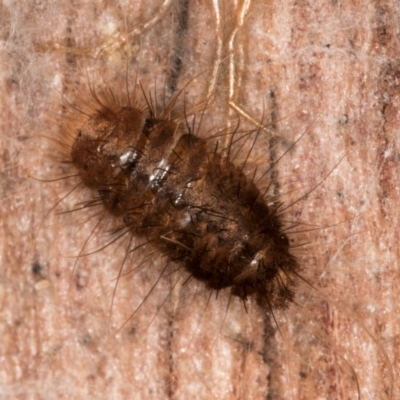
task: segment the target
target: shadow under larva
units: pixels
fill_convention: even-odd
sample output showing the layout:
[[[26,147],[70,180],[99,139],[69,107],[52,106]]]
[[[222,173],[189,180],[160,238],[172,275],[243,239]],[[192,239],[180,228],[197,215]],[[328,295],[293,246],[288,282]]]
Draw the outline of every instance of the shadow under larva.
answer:
[[[262,398],[267,393],[276,398],[312,398],[323,392],[326,398],[346,398],[347,384],[351,387],[350,398],[358,398],[351,368],[355,369],[360,380],[361,398],[385,397],[388,370],[377,345],[366,335],[362,325],[375,337],[382,339],[395,367],[397,353],[390,348],[399,333],[392,317],[399,314],[388,293],[396,293],[387,281],[398,265],[390,244],[396,243],[395,220],[390,230],[385,218],[396,215],[396,178],[392,173],[397,147],[395,110],[397,99],[395,91],[390,85],[396,75],[396,66],[384,69],[384,63],[396,58],[396,47],[389,35],[385,45],[376,33],[385,19],[374,20],[374,7],[368,8],[370,26],[359,20],[359,10],[340,3],[321,4],[313,13],[303,13],[304,7],[287,4],[277,9],[266,8],[261,2],[253,2],[241,35],[236,38],[246,62],[242,62],[239,104],[254,115],[261,115],[266,92],[274,93],[278,107],[279,133],[290,139],[314,125],[295,153],[278,164],[279,181],[311,188],[334,163],[335,156],[353,146],[351,156],[330,180],[301,203],[292,216],[322,227],[357,216],[352,221],[330,230],[316,231],[308,270],[327,301],[315,303],[315,314],[298,308],[278,319],[282,336],[262,322],[265,318],[254,305],[244,314],[242,304],[231,305],[224,321],[227,299],[209,299],[204,293],[189,299],[187,308],[192,313],[179,312],[173,319],[162,307],[140,346],[136,336],[142,320],[112,341],[101,340],[108,333],[111,287],[121,261],[114,258],[116,250],[108,249],[79,260],[79,276],[73,293],[65,291],[73,261],[63,256],[77,254],[88,235],[74,218],[61,228],[48,220],[34,252],[30,242],[47,209],[47,200],[56,198],[36,183],[18,186],[15,202],[3,201],[5,249],[5,289],[8,314],[4,354],[17,354],[22,366],[20,376],[9,373],[4,389],[12,395],[21,381],[25,393],[58,393],[61,389],[56,373],[66,361],[69,372],[63,376],[65,397],[77,398],[76,385],[89,397],[107,393],[107,387],[117,388],[118,396],[156,397],[167,392],[178,398],[195,389],[199,397],[234,398]],[[85,62],[85,51],[95,45],[93,24],[68,18],[51,31],[63,38],[66,31],[76,47],[83,43],[82,52],[46,51],[32,58],[32,49],[45,48],[52,41],[41,20],[52,21],[55,15],[70,15],[73,10],[55,10],[47,8],[32,13],[33,18],[22,23],[23,15],[3,12],[1,16],[23,28],[17,30],[24,40],[7,35],[7,49],[2,51],[10,73],[2,87],[7,89],[6,114],[2,119],[2,139],[12,159],[18,159],[24,133],[56,130],[39,121],[49,109],[59,112],[60,94],[49,89],[54,86],[67,95],[86,83],[86,72],[74,67]],[[146,54],[142,66],[149,71],[164,68],[169,58],[168,45],[159,50],[157,45],[170,41],[166,36],[174,19],[169,15],[137,45]],[[141,280],[149,283],[145,288],[135,286],[127,275],[118,287],[116,302],[113,306],[113,320],[125,320],[136,300],[146,295],[153,278],[144,273]],[[192,45],[193,54],[202,54],[201,62],[214,59],[215,28],[213,11],[209,8],[207,30],[188,36],[183,46]],[[108,52],[103,50],[109,71],[100,75],[106,87],[113,84],[113,73],[126,74],[126,59],[114,48]],[[52,175],[54,167],[38,163],[33,150],[23,163],[34,176]],[[181,84],[196,74],[194,58],[184,55]],[[107,28],[123,19],[110,9],[86,21],[108,21]],[[164,293],[172,288],[170,310],[179,305],[176,285],[166,279]],[[36,291],[34,284],[39,277],[51,282],[49,290]],[[157,311],[159,302],[151,303],[151,295],[145,328]],[[381,130],[380,107],[390,93],[389,107],[384,108],[385,130]],[[336,351],[337,343],[343,345],[350,360],[348,368],[339,359],[343,349]],[[128,30],[136,22],[137,10],[126,10]],[[267,147],[260,141],[253,153],[262,161]],[[101,57],[98,64],[88,62],[89,69],[106,70]],[[199,32],[203,13],[192,7],[189,14],[197,16]],[[6,357],[4,371],[13,371],[13,357]],[[195,330],[191,353],[179,352],[186,347]],[[27,31],[37,32],[35,46],[22,45],[33,43]],[[386,93],[375,101],[364,93]],[[143,16],[157,16],[150,4]],[[38,260],[42,268],[40,277],[32,266]],[[295,109],[304,111],[292,118],[283,119]],[[254,32],[262,28],[265,36],[255,39]],[[348,299],[349,310],[335,300]],[[25,339],[41,345],[28,347],[23,344]],[[394,26],[388,18],[385,32],[390,32]],[[355,76],[365,77],[364,85],[358,85]],[[236,15],[225,8],[224,19]],[[90,28],[85,45],[85,27]],[[266,337],[271,337],[278,343],[266,342]],[[20,179],[17,173],[7,182]],[[329,338],[326,347],[321,337]],[[85,8],[78,17],[87,15]],[[219,87],[227,89],[224,80]]]

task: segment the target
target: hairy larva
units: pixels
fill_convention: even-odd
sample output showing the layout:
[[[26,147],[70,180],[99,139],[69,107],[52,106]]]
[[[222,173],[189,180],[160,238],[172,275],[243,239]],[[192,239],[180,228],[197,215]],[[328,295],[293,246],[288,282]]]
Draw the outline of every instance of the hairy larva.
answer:
[[[82,70],[89,68],[91,75],[102,76],[102,57],[95,68],[82,57],[88,48],[97,48],[96,38],[103,38],[91,23],[100,19],[108,37],[113,21],[121,21],[127,16],[127,30],[137,25],[136,16],[150,17],[158,4],[148,4],[143,15],[124,4],[120,17],[117,10],[110,9],[88,15],[85,8],[76,13],[71,8],[37,2],[33,9],[22,5],[3,6],[2,17],[10,28],[1,30],[4,107],[2,111],[3,169],[2,234],[7,239],[3,243],[5,332],[2,353],[6,378],[1,388],[13,398],[17,393],[37,393],[48,398],[62,392],[64,397],[131,397],[152,387],[154,397],[162,397],[169,387],[177,398],[194,391],[199,397],[262,397],[267,391],[266,375],[274,391],[270,398],[346,398],[343,382],[350,382],[352,389],[347,397],[357,398],[350,373],[343,378],[337,364],[331,362],[340,355],[328,350],[336,347],[329,342],[325,348],[312,332],[307,319],[326,332],[326,336],[349,350],[350,363],[360,378],[361,398],[384,398],[388,371],[378,349],[383,346],[397,372],[397,177],[394,172],[398,152],[396,75],[397,67],[396,20],[398,13],[393,4],[386,8],[365,3],[362,14],[356,4],[315,2],[313,7],[302,3],[266,7],[264,2],[254,2],[246,23],[246,32],[238,41],[245,56],[239,103],[256,115],[262,115],[262,100],[273,87],[279,111],[278,119],[291,114],[301,103],[308,114],[286,119],[279,126],[279,133],[292,139],[291,132],[302,132],[314,122],[310,135],[297,148],[290,161],[279,164],[280,181],[298,183],[300,187],[310,187],[320,178],[319,165],[329,169],[332,151],[341,154],[343,146],[336,151],[337,144],[356,142],[348,164],[299,206],[300,218],[323,227],[358,214],[358,219],[328,231],[315,232],[313,253],[316,267],[314,280],[328,301],[315,307],[315,314],[304,314],[304,307],[280,320],[284,339],[270,333],[259,319],[264,317],[254,307],[243,322],[243,310],[232,308],[226,326],[228,332],[241,332],[241,335],[217,334],[211,299],[206,314],[199,322],[206,301],[197,296],[191,303],[192,318],[181,314],[178,320],[159,314],[144,346],[119,338],[103,345],[99,336],[107,335],[110,292],[102,294],[101,279],[109,283],[119,264],[108,251],[80,260],[79,286],[85,289],[67,293],[64,285],[68,281],[72,261],[59,255],[77,255],[85,232],[77,232],[73,221],[62,228],[47,220],[36,247],[30,245],[37,227],[48,209],[46,198],[55,199],[51,188],[31,181],[19,184],[19,176],[52,176],[52,166],[39,164],[35,152],[28,156],[18,151],[24,145],[23,136],[33,133],[54,132],[54,128],[42,122],[47,110],[58,112],[59,94],[51,89],[54,86],[67,92],[87,76]],[[211,60],[215,34],[212,12],[192,10],[200,33],[183,44],[202,57],[183,56],[182,84],[197,73],[193,65]],[[166,35],[174,19],[167,16],[156,31],[143,35],[143,67],[158,76],[169,58],[168,46],[154,52],[156,44],[170,42]],[[196,338],[203,338],[203,347],[193,339],[193,351],[176,364],[171,363],[183,340],[182,330],[198,325]],[[35,274],[35,280],[46,276],[51,283],[50,290],[34,292],[31,268],[36,259],[43,267],[41,275]],[[49,46],[65,38],[84,49],[66,60],[65,52]],[[118,51],[103,49],[110,70],[125,73],[125,61],[118,67]],[[119,304],[114,305],[113,314],[127,305],[122,321],[133,308],[125,301],[123,285],[119,290]],[[333,300],[346,299],[350,307],[348,314]],[[381,341],[378,346],[364,332],[359,322]],[[104,73],[104,87],[113,83],[113,72]],[[230,3],[222,14],[227,19],[236,12]],[[202,15],[206,13],[208,29],[202,29]],[[260,142],[256,150],[265,154],[265,143]],[[266,336],[278,342],[264,346]],[[84,64],[78,74],[73,64]],[[262,36],[255,39],[254,32],[261,29]],[[126,299],[136,294],[126,291]],[[60,15],[68,15],[60,24]],[[202,371],[192,365],[203,365]],[[56,371],[64,371],[61,379]],[[19,170],[11,168],[18,162]]]
[[[253,178],[247,178],[243,171],[247,169],[247,156],[242,165],[235,165],[234,149],[242,147],[252,132],[240,132],[239,125],[231,132],[217,133],[224,143],[226,136],[230,137],[227,149],[219,149],[217,139],[212,150],[207,140],[195,133],[206,116],[204,108],[198,127],[190,122],[187,115],[173,117],[174,108],[179,92],[159,112],[145,94],[148,105],[144,108],[135,104],[117,104],[113,92],[101,96],[92,91],[94,103],[90,111],[81,111],[86,120],[65,131],[72,136],[58,142],[63,149],[64,163],[70,164],[75,173],[65,178],[76,178],[76,187],[90,189],[91,195],[79,205],[76,211],[92,208],[100,209],[99,213],[115,219],[111,225],[117,239],[126,236],[136,236],[127,253],[148,249],[155,255],[163,255],[167,265],[173,263],[178,271],[183,268],[189,275],[188,279],[194,278],[205,283],[206,287],[217,292],[229,287],[231,295],[246,301],[251,294],[267,312],[277,307],[286,308],[293,299],[300,268],[298,261],[290,251],[290,245],[280,213],[283,204],[267,193],[262,193],[256,184],[258,177],[255,170]],[[258,127],[252,140],[254,145],[262,129]]]

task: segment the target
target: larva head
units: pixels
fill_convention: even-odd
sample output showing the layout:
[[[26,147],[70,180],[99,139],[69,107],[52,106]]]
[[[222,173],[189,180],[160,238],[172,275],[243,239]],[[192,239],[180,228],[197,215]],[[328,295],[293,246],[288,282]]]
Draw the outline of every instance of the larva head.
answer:
[[[145,121],[144,113],[138,109],[130,107],[122,107],[114,105],[110,107],[102,105],[84,124],[78,132],[71,149],[71,158],[72,162],[77,169],[84,185],[91,189],[96,190],[110,183],[114,175],[120,171],[120,167],[128,162],[133,162],[136,154],[132,146],[137,140],[143,128]]]
[[[262,249],[257,252],[250,263],[236,279],[232,289],[232,294],[244,299],[248,296],[254,294],[259,305],[264,308],[285,308],[293,300],[296,281],[300,267],[296,259],[290,252],[290,246],[288,238],[285,234],[281,232],[279,225],[270,224],[270,226],[254,234],[251,240],[255,246]]]

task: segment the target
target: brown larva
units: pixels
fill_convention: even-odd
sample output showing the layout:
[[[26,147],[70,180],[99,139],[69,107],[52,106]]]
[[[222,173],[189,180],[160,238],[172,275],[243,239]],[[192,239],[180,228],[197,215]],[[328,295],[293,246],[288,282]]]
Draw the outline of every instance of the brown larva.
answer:
[[[245,300],[252,294],[266,311],[286,307],[292,301],[300,267],[290,248],[289,240],[283,229],[283,223],[279,215],[280,203],[273,203],[270,195],[261,193],[254,180],[247,177],[243,172],[246,168],[246,159],[241,166],[235,165],[233,155],[235,148],[232,143],[245,140],[249,133],[227,132],[231,142],[221,154],[216,140],[213,152],[206,140],[196,135],[188,120],[179,122],[182,118],[171,118],[176,98],[159,114],[149,102],[147,109],[116,104],[112,93],[100,97],[93,91],[95,103],[83,124],[71,130],[72,144],[60,142],[67,153],[64,162],[73,166],[77,180],[92,191],[91,196],[81,204],[81,208],[94,207],[104,208],[114,218],[113,229],[119,236],[132,235],[139,239],[140,247],[134,240],[134,248],[126,251],[134,251],[136,247],[155,249],[166,261],[186,270],[190,277],[205,282],[207,288],[218,291],[228,287],[232,295]],[[262,128],[256,130],[255,142]]]
[[[352,373],[342,374],[354,367],[360,382],[361,398],[385,398],[389,374],[379,350],[383,345],[397,373],[398,307],[396,219],[398,204],[396,164],[398,148],[396,113],[397,37],[395,30],[398,10],[388,3],[383,7],[365,1],[362,14],[357,3],[329,2],[268,4],[255,0],[242,34],[235,43],[244,56],[238,103],[258,116],[262,115],[262,102],[270,88],[275,90],[280,135],[291,140],[312,125],[294,152],[277,166],[282,193],[291,192],[293,183],[302,188],[311,187],[335,164],[335,159],[355,142],[351,156],[324,185],[297,206],[296,217],[321,227],[345,220],[351,221],[331,230],[314,232],[307,270],[318,293],[326,302],[306,303],[304,308],[292,307],[278,320],[282,334],[267,330],[267,318],[253,306],[246,315],[241,304],[230,304],[228,317],[224,320],[226,299],[221,291],[217,301],[199,295],[187,303],[192,314],[183,313],[175,285],[170,301],[158,314],[142,343],[122,331],[114,340],[105,341],[111,294],[105,287],[117,273],[121,261],[112,247],[78,261],[80,290],[66,291],[74,260],[64,257],[78,254],[89,232],[77,229],[77,213],[72,213],[60,227],[48,216],[34,247],[31,242],[43,218],[56,201],[57,184],[45,185],[19,179],[28,174],[46,178],[56,176],[54,164],[38,161],[37,151],[23,154],[18,150],[25,146],[24,135],[39,134],[55,135],[56,127],[41,123],[44,115],[59,113],[60,97],[54,87],[65,93],[86,77],[86,70],[106,81],[99,86],[113,86],[114,74],[104,71],[100,61],[95,68],[81,57],[88,48],[94,48],[108,37],[113,22],[120,21],[119,31],[140,26],[137,19],[157,16],[158,2],[133,10],[140,2],[124,2],[121,19],[112,5],[106,10],[84,7],[78,11],[62,2],[4,5],[1,12],[5,22],[2,37],[3,102],[2,115],[3,182],[2,211],[4,313],[2,390],[12,398],[20,394],[77,398],[89,397],[156,398],[172,391],[175,397],[222,398],[263,398],[267,392],[273,398],[358,398]],[[191,6],[191,28],[197,25],[198,33],[187,36],[184,44],[194,52],[184,58],[182,84],[208,66],[199,64],[214,59],[213,44],[217,34],[208,2],[202,9]],[[143,36],[143,67],[156,76],[168,64],[169,32],[174,19],[167,13],[156,29]],[[113,311],[116,330],[138,304],[137,299],[148,291],[133,284],[134,276],[120,282]],[[111,51],[103,50],[110,70],[125,74],[125,61],[118,68],[119,42]],[[84,50],[75,53],[75,65],[55,45],[67,43],[67,27],[69,43]],[[259,166],[267,163],[268,146],[261,140],[255,148]],[[154,317],[157,304],[135,317],[135,330],[140,332],[143,314]],[[237,12],[228,2],[221,16],[227,20]],[[49,289],[36,291],[36,279],[48,279]],[[31,266],[36,259],[42,266],[41,276],[31,274]],[[196,326],[196,334],[187,353],[180,352],[190,339]],[[379,344],[366,335],[362,327],[368,328]],[[46,54],[34,53],[38,47],[50,49]],[[343,353],[350,362],[347,368],[340,358]],[[291,114],[302,105],[305,113]],[[7,168],[19,162],[20,170]],[[74,68],[82,62],[84,72]],[[214,114],[228,113],[224,107]],[[223,127],[221,120],[211,124]],[[165,281],[159,284],[168,292]]]
[[[266,176],[262,171],[250,178],[243,174],[251,151],[242,157],[243,163],[241,167],[234,164],[232,154],[242,147],[241,142],[249,136],[254,145],[262,129],[257,127],[253,132],[243,132],[238,128],[209,135],[222,139],[228,137],[228,148],[218,152],[218,139],[214,139],[214,147],[210,147],[208,139],[197,136],[195,122],[192,126],[186,114],[186,107],[182,105],[183,115],[175,112],[178,94],[158,112],[150,99],[158,96],[144,93],[146,104],[138,105],[137,100],[119,103],[111,90],[98,94],[92,89],[92,100],[81,110],[78,102],[73,102],[72,113],[67,119],[72,124],[64,127],[58,144],[64,151],[60,162],[71,167],[66,171],[67,179],[75,178],[75,183],[68,184],[75,189],[90,188],[72,211],[96,209],[94,216],[99,220],[81,247],[78,261],[87,253],[91,255],[105,249],[86,250],[94,233],[99,236],[98,227],[106,221],[106,231],[114,233],[108,241],[111,245],[118,239],[129,237],[127,247],[122,250],[123,254],[117,285],[126,265],[130,272],[128,257],[143,271],[153,268],[146,253],[162,262],[156,281],[144,292],[145,296],[133,312],[117,326],[118,331],[125,327],[138,340],[146,336],[158,312],[146,323],[144,331],[137,331],[136,312],[149,301],[164,274],[169,275],[183,269],[193,278],[203,281],[208,288],[218,292],[224,288],[230,288],[230,295],[223,300],[227,308],[219,329],[225,328],[225,321],[232,303],[231,294],[244,301],[253,296],[265,314],[273,318],[281,330],[284,323],[279,318],[279,309],[287,308],[294,299],[296,286],[302,283],[304,295],[312,295],[315,302],[321,302],[321,298],[310,293],[314,289],[302,274],[299,264],[290,247],[279,212],[281,207],[279,197],[273,201],[262,195],[254,182],[256,176]],[[336,362],[338,371],[350,380],[348,390],[360,396],[359,378],[350,365]],[[316,331],[315,335],[323,345],[331,346],[323,333]],[[77,271],[75,287],[79,290],[83,287],[81,273]],[[210,296],[203,292],[207,300],[204,306],[204,314],[211,307]],[[185,344],[185,351],[197,337],[197,327],[190,342]],[[240,339],[238,343],[251,349],[254,345]],[[197,323],[205,323],[202,316],[198,316]],[[201,120],[207,118],[207,114],[201,113]],[[158,305],[163,312],[164,302]],[[167,295],[172,295],[175,284]],[[115,303],[111,312],[117,311]],[[215,332],[216,339],[221,333]]]

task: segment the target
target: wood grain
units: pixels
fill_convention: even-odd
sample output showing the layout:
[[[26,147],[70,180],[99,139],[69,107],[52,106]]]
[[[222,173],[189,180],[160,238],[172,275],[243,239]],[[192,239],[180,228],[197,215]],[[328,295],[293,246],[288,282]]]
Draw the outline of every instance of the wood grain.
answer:
[[[7,399],[97,398],[132,399],[187,398],[244,399],[394,399],[398,398],[400,323],[398,271],[399,147],[399,7],[395,2],[349,1],[236,1],[164,2],[154,0],[109,2],[7,2],[0,6],[1,179],[0,258],[1,342],[0,397]],[[177,274],[164,277],[136,314],[115,334],[152,288],[165,264],[155,257],[140,274],[131,273],[119,281],[109,321],[114,283],[125,254],[123,242],[81,259],[73,272],[75,259],[93,228],[93,220],[83,225],[86,216],[74,214],[56,215],[51,209],[68,187],[63,181],[45,184],[28,177],[50,179],[60,173],[40,135],[55,137],[64,110],[62,96],[70,99],[89,94],[88,80],[99,87],[123,88],[127,69],[131,84],[139,76],[145,87],[165,88],[166,96],[198,75],[186,88],[188,102],[202,101],[212,93],[203,132],[206,136],[213,127],[226,127],[235,122],[235,110],[241,110],[243,127],[256,127],[250,120],[271,122],[270,131],[258,139],[251,160],[261,170],[287,150],[302,133],[306,133],[273,170],[283,199],[288,205],[315,187],[308,196],[287,209],[287,219],[307,223],[296,230],[311,230],[292,236],[297,243],[310,242],[296,251],[304,266],[304,277],[312,284],[299,287],[297,304],[284,312],[271,313],[249,303],[247,314],[240,302],[231,301],[226,313],[229,296],[221,292],[217,300],[194,282],[182,284]],[[92,247],[107,244],[107,234],[92,238]],[[72,195],[56,207],[60,211],[74,206]],[[127,263],[131,269],[137,262],[133,252]]]

